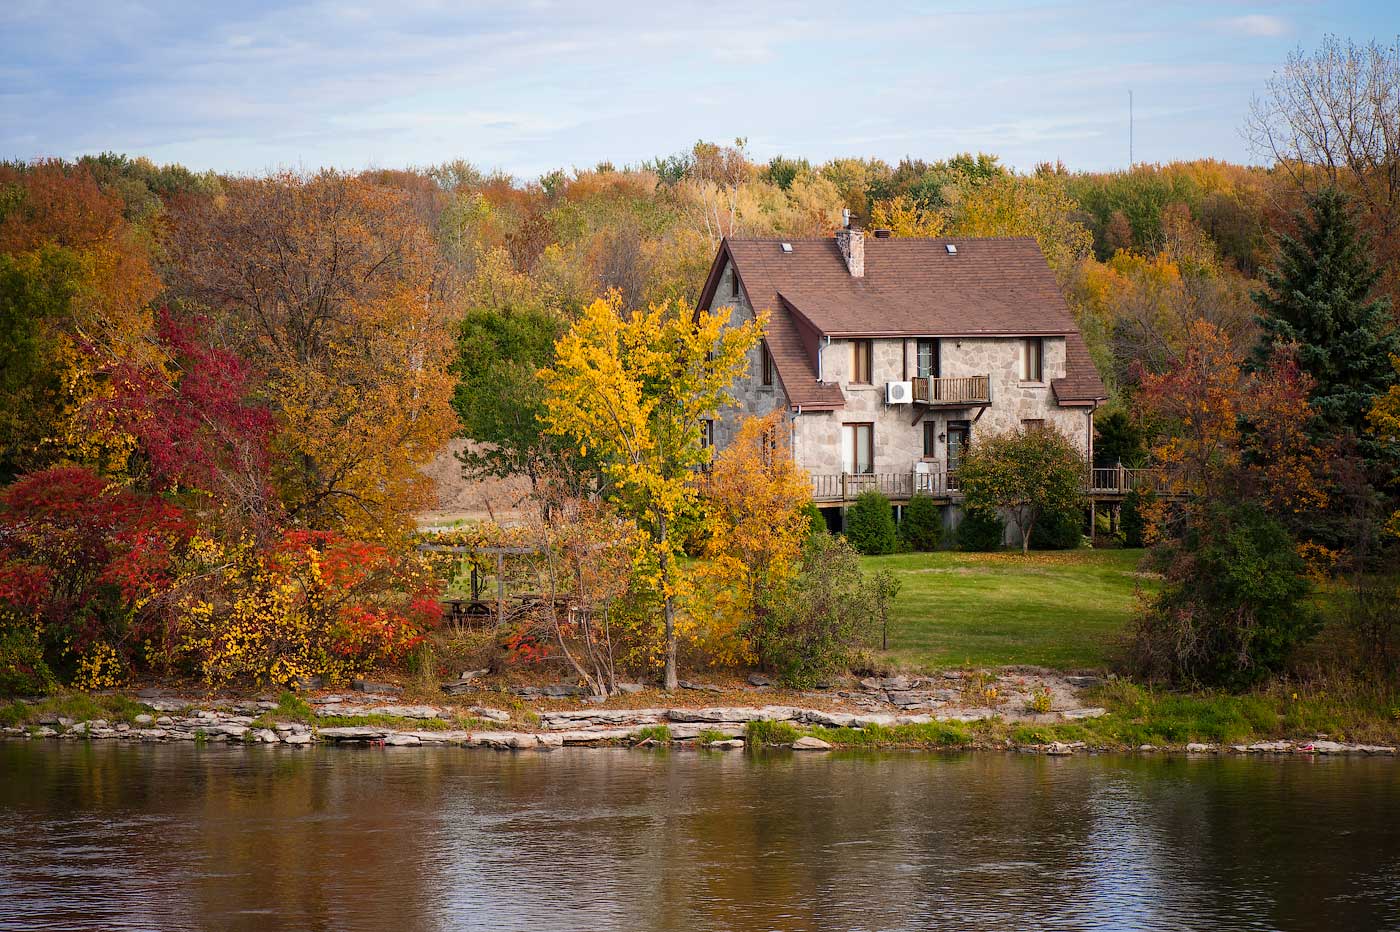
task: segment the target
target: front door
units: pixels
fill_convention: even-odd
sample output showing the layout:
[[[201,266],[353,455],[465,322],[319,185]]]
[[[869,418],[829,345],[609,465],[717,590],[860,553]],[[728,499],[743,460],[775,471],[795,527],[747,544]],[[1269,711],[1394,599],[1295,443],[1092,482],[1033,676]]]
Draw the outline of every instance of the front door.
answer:
[[[949,473],[955,472],[965,452],[970,439],[971,425],[966,421],[950,421],[947,427],[947,460]]]

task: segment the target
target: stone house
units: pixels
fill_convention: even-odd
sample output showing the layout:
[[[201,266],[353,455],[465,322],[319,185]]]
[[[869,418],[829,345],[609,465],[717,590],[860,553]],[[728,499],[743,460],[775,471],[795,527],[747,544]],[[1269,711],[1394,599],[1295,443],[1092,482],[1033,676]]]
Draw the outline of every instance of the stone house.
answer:
[[[957,500],[956,469],[961,452],[979,435],[1051,425],[1072,439],[1091,459],[1094,412],[1107,393],[1052,273],[1033,238],[897,239],[878,229],[871,235],[848,227],[827,240],[723,240],[699,299],[699,308],[733,307],[736,321],[766,310],[769,316],[765,340],[752,351],[748,377],[732,389],[737,404],[706,427],[712,442],[721,448],[732,438],[739,416],[780,409],[787,413],[793,457],[811,474],[817,504],[837,508],[868,488],[879,488],[898,504],[921,490],[951,504]]]

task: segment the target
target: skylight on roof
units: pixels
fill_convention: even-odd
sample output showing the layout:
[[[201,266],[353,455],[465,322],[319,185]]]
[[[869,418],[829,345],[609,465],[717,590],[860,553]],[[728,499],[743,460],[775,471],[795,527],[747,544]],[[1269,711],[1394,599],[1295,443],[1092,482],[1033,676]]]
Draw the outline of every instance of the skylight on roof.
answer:
[[[779,245],[783,253],[791,253],[793,250],[792,244],[788,242],[783,242]]]
[[[956,244],[949,243],[945,245],[946,250],[949,255],[957,255],[958,252]]]

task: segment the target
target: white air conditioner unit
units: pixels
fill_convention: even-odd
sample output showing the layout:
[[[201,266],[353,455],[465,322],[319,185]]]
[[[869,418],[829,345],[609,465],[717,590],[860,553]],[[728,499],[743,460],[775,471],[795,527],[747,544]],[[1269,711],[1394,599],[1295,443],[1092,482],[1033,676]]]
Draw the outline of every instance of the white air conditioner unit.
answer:
[[[912,402],[912,383],[907,381],[899,381],[886,383],[886,404],[908,404]]]

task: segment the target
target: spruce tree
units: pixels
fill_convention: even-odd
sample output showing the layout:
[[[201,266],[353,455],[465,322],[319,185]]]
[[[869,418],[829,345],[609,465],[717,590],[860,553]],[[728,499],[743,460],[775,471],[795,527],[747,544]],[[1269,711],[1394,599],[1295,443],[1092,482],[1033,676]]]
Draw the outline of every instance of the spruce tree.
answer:
[[[1337,434],[1347,431],[1364,440],[1367,433],[1367,415],[1376,396],[1385,393],[1397,376],[1390,356],[1400,354],[1400,336],[1389,313],[1389,298],[1372,298],[1372,291],[1380,275],[1371,258],[1368,238],[1357,229],[1345,194],[1330,186],[1308,197],[1307,210],[1295,214],[1297,235],[1280,235],[1276,266],[1264,274],[1266,289],[1253,295],[1262,312],[1258,318],[1263,333],[1252,358],[1256,366],[1265,363],[1279,344],[1296,343],[1299,365],[1317,382],[1310,398],[1318,416],[1314,429],[1320,434]]]

